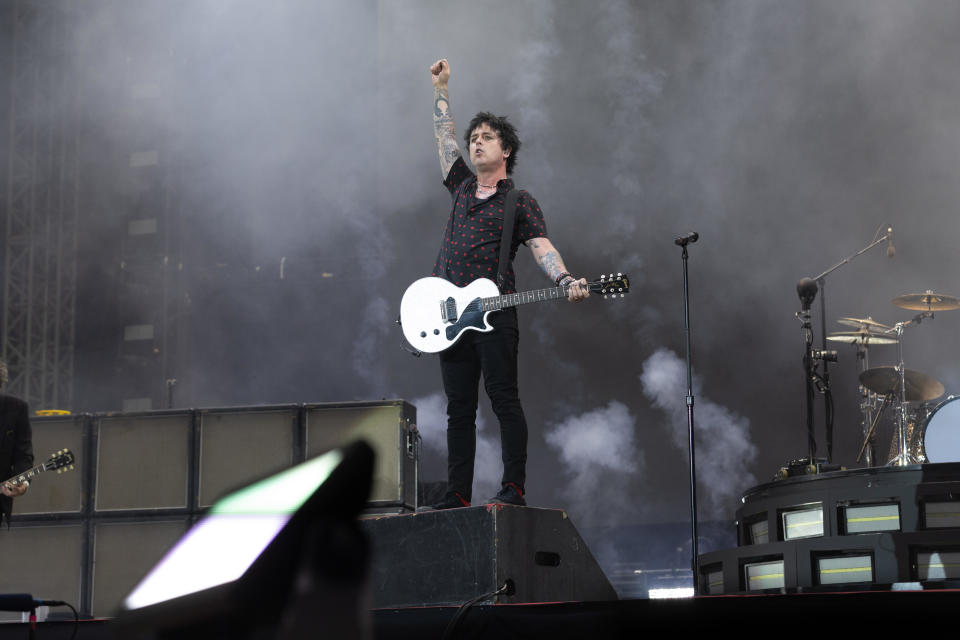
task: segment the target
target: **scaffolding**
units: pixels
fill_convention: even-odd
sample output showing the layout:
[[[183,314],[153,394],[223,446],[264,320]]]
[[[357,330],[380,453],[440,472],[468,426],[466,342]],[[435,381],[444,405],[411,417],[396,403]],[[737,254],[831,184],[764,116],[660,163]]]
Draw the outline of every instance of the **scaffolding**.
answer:
[[[76,317],[78,189],[77,132],[67,120],[77,102],[65,28],[74,3],[68,1],[48,3],[15,0],[8,5],[10,20],[8,176],[6,181],[3,292],[2,356],[9,366],[10,378],[7,392],[27,400],[34,409],[70,409],[73,404],[73,380]]]

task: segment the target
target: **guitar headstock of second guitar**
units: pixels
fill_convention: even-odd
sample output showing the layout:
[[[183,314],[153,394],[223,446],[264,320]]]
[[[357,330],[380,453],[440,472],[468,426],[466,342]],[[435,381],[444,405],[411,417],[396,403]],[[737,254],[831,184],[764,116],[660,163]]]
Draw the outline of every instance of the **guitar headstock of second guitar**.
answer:
[[[45,471],[56,470],[59,474],[73,469],[75,460],[73,453],[68,449],[63,449],[58,451],[54,454],[42,465]]]
[[[589,283],[590,292],[603,295],[604,299],[611,298],[624,297],[629,291],[629,279],[626,274],[618,273],[616,275],[612,274],[603,275],[596,281]]]

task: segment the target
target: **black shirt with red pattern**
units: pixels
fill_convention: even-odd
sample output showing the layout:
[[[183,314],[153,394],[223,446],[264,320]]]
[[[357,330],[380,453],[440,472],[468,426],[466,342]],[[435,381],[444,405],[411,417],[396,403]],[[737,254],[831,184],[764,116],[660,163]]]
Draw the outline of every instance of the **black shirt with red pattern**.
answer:
[[[444,234],[442,244],[431,275],[443,278],[458,286],[465,286],[480,276],[496,281],[503,224],[505,196],[515,186],[511,178],[499,180],[495,194],[485,199],[476,198],[477,178],[461,157],[456,160],[444,182],[453,199],[452,209]],[[511,264],[506,272],[501,294],[516,293],[515,277],[512,261],[521,243],[537,237],[547,237],[547,231],[541,210],[537,202],[528,192],[521,190],[517,201],[514,231],[510,254]]]

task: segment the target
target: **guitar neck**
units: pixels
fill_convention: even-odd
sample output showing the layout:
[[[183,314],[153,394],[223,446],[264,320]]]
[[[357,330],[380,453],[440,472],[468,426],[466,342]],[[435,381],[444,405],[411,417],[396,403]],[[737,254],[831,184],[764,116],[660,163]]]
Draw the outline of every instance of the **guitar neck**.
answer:
[[[21,484],[25,481],[31,480],[38,475],[46,470],[45,465],[41,464],[31,469],[14,476],[5,481],[5,483],[15,487]]]
[[[568,286],[558,286],[549,288],[504,295],[482,298],[482,310],[485,311],[497,310],[518,305],[550,300],[565,299],[568,295]]]

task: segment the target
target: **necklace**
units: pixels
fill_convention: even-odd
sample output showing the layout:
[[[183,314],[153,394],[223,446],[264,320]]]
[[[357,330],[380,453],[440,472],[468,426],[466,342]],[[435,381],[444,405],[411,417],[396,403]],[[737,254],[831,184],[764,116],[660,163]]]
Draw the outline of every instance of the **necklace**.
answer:
[[[485,185],[481,183],[477,182],[478,187],[480,187],[486,189],[496,189],[498,185]]]

